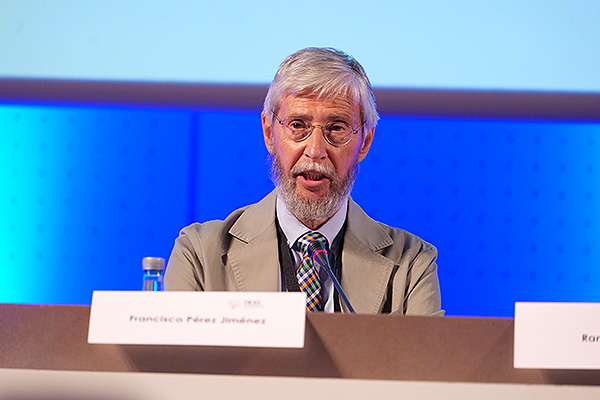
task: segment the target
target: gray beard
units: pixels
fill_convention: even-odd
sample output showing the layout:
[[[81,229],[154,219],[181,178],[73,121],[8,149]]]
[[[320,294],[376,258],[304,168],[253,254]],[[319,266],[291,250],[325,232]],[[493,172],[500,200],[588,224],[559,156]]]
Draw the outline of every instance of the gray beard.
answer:
[[[271,179],[276,186],[278,196],[282,198],[287,208],[295,217],[301,221],[320,221],[329,219],[339,210],[342,205],[348,198],[359,170],[359,163],[356,161],[346,177],[340,182],[334,170],[317,163],[298,164],[294,166],[288,175],[286,175],[276,154],[269,155]],[[296,173],[300,171],[308,165],[312,166],[318,171],[326,175],[330,180],[330,192],[328,196],[322,199],[308,199],[298,196],[296,189],[296,181],[294,177]]]

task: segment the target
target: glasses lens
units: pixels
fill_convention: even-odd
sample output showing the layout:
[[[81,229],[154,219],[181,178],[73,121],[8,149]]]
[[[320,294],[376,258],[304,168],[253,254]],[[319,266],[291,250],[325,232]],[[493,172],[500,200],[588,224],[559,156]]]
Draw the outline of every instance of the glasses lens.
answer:
[[[284,121],[285,130],[288,136],[295,141],[299,141],[305,138],[310,134],[311,128],[311,124],[307,121],[302,119],[296,118],[291,118]]]
[[[336,122],[327,124],[324,129],[326,135],[330,142],[334,144],[341,145],[346,144],[349,140],[351,136],[353,131],[351,127],[347,124],[343,122]]]

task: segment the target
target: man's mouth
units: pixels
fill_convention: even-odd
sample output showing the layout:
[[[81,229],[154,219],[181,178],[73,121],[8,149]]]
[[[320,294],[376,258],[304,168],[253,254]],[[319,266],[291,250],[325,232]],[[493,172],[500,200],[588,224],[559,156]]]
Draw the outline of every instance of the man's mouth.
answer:
[[[314,170],[303,170],[298,172],[295,176],[296,179],[298,179],[298,184],[305,189],[314,192],[318,192],[327,188],[328,188],[331,182],[331,178],[325,173]]]
[[[329,167],[321,164],[313,163],[308,163],[300,163],[294,166],[290,172],[290,174],[299,185],[303,188],[310,191],[317,192],[328,188],[335,180],[335,172],[332,167]]]
[[[313,171],[304,171],[298,174],[304,177],[307,181],[320,181],[329,177],[319,172]]]

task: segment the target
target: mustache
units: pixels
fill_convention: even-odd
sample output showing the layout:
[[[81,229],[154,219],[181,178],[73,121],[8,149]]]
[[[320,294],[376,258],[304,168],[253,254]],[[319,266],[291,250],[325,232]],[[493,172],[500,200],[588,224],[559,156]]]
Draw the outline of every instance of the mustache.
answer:
[[[295,177],[304,172],[309,171],[313,171],[321,174],[325,176],[332,181],[336,180],[336,176],[335,171],[333,167],[314,162],[307,161],[303,161],[293,166],[290,172],[290,177]]]

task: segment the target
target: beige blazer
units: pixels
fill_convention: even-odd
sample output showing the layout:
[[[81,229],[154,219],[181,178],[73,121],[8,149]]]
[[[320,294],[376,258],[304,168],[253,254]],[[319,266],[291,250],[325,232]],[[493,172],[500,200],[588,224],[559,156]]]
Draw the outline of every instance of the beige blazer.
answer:
[[[434,247],[408,232],[382,224],[371,218],[350,198],[348,212],[348,220],[342,252],[342,275],[341,284],[357,313],[397,313],[413,315],[442,315],[436,260],[437,252]],[[165,290],[192,291],[280,291],[280,272],[275,214],[276,195],[273,191],[258,203],[235,211],[223,221],[211,221],[203,223],[195,223],[183,229],[177,239],[167,266],[165,281]]]

